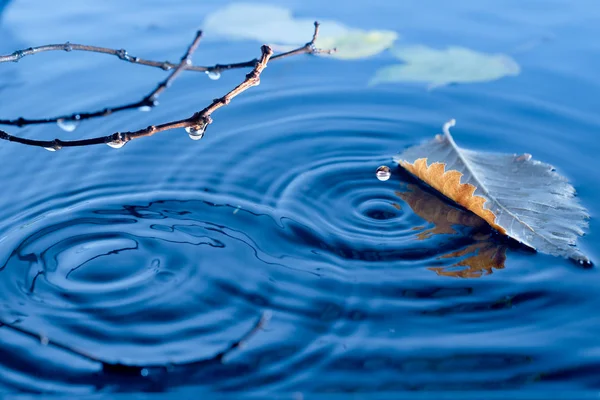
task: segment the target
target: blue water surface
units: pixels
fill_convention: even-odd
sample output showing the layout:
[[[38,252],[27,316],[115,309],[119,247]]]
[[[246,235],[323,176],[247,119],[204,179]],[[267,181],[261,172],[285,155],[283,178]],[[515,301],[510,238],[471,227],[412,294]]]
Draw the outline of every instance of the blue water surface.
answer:
[[[262,4],[286,6],[298,17],[335,20],[355,28],[397,31],[403,43],[434,47],[461,46],[481,52],[507,54],[520,65],[520,74],[487,82],[454,84],[432,89],[423,83],[368,84],[376,69],[399,62],[388,52],[356,61],[304,55],[274,62],[263,72],[262,81],[213,115],[214,121],[201,141],[191,141],[183,129],[133,141],[118,151],[103,145],[51,152],[7,142],[0,143],[0,319],[11,326],[0,326],[0,393],[26,392],[77,395],[117,392],[241,391],[288,394],[420,391],[575,391],[600,389],[600,281],[597,269],[582,269],[567,260],[531,252],[502,240],[475,222],[470,214],[444,202],[391,164],[394,153],[438,134],[445,120],[456,118],[455,140],[465,148],[532,154],[570,179],[591,216],[588,232],[579,242],[582,250],[598,261],[599,155],[600,8],[594,0],[508,0],[500,2],[426,0],[353,2],[304,0],[266,1]],[[154,60],[178,60],[206,16],[229,1],[84,1],[0,0],[0,55],[41,44],[72,42],[127,49],[131,54]],[[167,75],[163,70],[129,64],[104,54],[53,52],[0,65],[0,118],[43,117],[92,110],[137,100]],[[74,132],[65,132],[54,124],[1,128],[21,136],[40,139],[93,137],[188,117],[242,81],[247,70],[236,70],[210,81],[204,73],[184,72],[151,112],[129,111],[82,122]],[[207,31],[193,62],[204,65],[249,60],[259,55],[261,43],[251,40],[222,40]],[[222,360],[211,359],[248,332],[264,312],[270,312],[270,322]],[[377,181],[374,170],[384,164],[392,166],[392,179]],[[148,366],[142,370],[103,371],[102,364]]]

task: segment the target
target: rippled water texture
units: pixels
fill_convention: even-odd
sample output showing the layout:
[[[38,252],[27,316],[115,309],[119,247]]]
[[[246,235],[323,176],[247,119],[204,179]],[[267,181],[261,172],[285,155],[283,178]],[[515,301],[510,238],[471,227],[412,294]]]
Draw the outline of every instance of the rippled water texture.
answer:
[[[9,325],[0,326],[0,393],[18,391],[81,394],[94,392],[168,390],[313,392],[427,390],[575,390],[600,388],[598,273],[557,258],[533,253],[501,239],[470,214],[445,202],[392,166],[392,155],[439,132],[444,121],[456,117],[455,139],[465,148],[531,153],[569,177],[592,216],[589,232],[580,242],[582,249],[598,260],[595,216],[598,211],[598,58],[599,10],[594,1],[516,0],[491,5],[474,1],[378,2],[367,4],[339,2],[291,2],[285,5],[302,17],[335,20],[363,29],[384,29],[398,32],[403,43],[440,47],[455,45],[487,53],[506,53],[520,64],[520,74],[485,83],[465,83],[432,88],[425,83],[368,84],[376,70],[399,61],[386,52],[360,61],[301,56],[271,63],[260,83],[217,112],[203,139],[193,142],[182,129],[134,141],[119,150],[101,146],[50,152],[6,142],[0,144],[0,319]],[[205,16],[224,4],[216,1],[130,2],[64,2],[59,5],[32,0],[10,2],[0,18],[0,53],[51,42],[72,41],[126,49],[132,54],[158,60],[178,60]],[[43,54],[0,66],[1,118],[38,117],[96,109],[137,100],[165,76],[163,71],[126,64],[113,57],[72,52]],[[243,80],[244,71],[232,71],[213,81],[204,74],[184,72],[151,112],[129,111],[82,123],[71,133],[52,125],[7,129],[17,134],[37,139],[92,137],[189,116]],[[199,64],[241,61],[258,56],[260,44],[251,40],[227,42],[207,34],[193,60]],[[264,312],[270,312],[270,322],[222,360],[213,358],[251,330]],[[393,167],[391,179],[379,182],[374,171],[383,164]]]

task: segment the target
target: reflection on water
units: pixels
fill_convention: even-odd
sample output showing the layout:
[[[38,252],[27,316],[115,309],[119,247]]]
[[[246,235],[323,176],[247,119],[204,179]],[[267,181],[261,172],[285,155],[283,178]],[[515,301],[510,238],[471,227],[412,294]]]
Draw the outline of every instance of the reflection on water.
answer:
[[[405,190],[395,192],[399,197],[406,202],[415,213],[434,226],[430,228],[415,227],[417,240],[425,240],[436,235],[450,235],[457,234],[457,226],[469,227],[469,231],[465,234],[471,237],[475,242],[462,249],[449,252],[438,257],[443,259],[458,258],[457,262],[449,266],[428,268],[442,276],[469,278],[479,277],[490,274],[496,269],[504,268],[507,247],[503,244],[498,244],[486,222],[476,215],[466,210],[451,205],[434,194],[422,189],[415,184],[408,184]]]

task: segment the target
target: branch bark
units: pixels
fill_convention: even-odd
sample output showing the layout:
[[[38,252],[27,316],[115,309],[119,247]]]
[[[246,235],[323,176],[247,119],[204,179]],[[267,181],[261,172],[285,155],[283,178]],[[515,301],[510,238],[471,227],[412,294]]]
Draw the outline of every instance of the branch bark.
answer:
[[[215,111],[231,102],[231,100],[251,87],[256,86],[260,83],[260,75],[266,66],[273,52],[269,46],[263,45],[261,49],[262,53],[261,57],[252,71],[248,74],[243,82],[221,98],[215,99],[210,105],[186,119],[178,120],[158,125],[151,125],[145,128],[136,131],[120,132],[116,132],[110,135],[87,139],[67,141],[58,138],[50,141],[38,140],[23,138],[12,135],[4,131],[0,130],[0,139],[32,146],[42,147],[54,151],[58,150],[64,147],[77,147],[101,144],[107,144],[112,147],[119,148],[131,140],[153,135],[157,133],[179,128],[186,128],[190,134],[194,134],[200,137],[202,136],[207,126],[213,122],[211,115]]]
[[[61,44],[54,44],[30,48],[16,51],[10,55],[0,56],[0,63],[9,62],[17,62],[24,57],[48,51],[82,51],[113,55],[124,61],[136,64],[160,68],[164,70],[174,70],[166,80],[162,82],[151,92],[138,101],[118,106],[109,107],[96,111],[75,113],[53,117],[35,119],[20,117],[16,119],[0,119],[0,125],[5,125],[21,127],[31,125],[53,123],[61,121],[80,121],[100,117],[104,117],[117,112],[144,107],[153,107],[157,105],[157,100],[160,95],[182,71],[191,71],[213,73],[235,69],[252,68],[261,60],[257,58],[244,62],[228,64],[217,64],[213,66],[192,66],[191,57],[197,46],[202,34],[200,30],[191,46],[188,48],[187,57],[183,57],[179,64],[147,60],[131,56],[123,49],[118,50],[100,47],[69,43]],[[332,53],[336,50],[323,50],[315,48],[315,44],[319,31],[319,23],[315,22],[315,27],[312,40],[300,47],[291,51],[272,56],[271,61],[282,59],[295,55],[308,54]]]

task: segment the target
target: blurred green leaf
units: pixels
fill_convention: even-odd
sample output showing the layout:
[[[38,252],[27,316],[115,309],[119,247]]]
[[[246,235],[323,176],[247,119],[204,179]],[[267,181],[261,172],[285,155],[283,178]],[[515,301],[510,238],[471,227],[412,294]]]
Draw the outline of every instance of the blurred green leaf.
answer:
[[[374,56],[391,47],[398,36],[396,32],[384,30],[363,30],[348,27],[337,21],[314,18],[295,18],[290,10],[282,7],[255,3],[234,3],[215,11],[207,16],[203,24],[204,29],[211,34],[236,40],[255,40],[259,42],[271,44],[281,50],[294,48],[302,45],[310,40],[314,27],[313,22],[318,19],[321,23],[320,33],[316,43],[317,47],[325,49],[337,48],[337,52],[330,56],[341,59],[359,59]]]
[[[420,82],[427,83],[432,87],[441,86],[452,83],[462,83],[485,82],[496,80],[506,76],[517,76],[520,72],[520,68],[516,61],[504,54],[491,54],[481,53],[467,48],[451,46],[443,50],[439,50],[424,46],[419,45],[415,46],[394,48],[392,52],[396,58],[404,62],[404,64],[392,65],[377,70],[370,83],[374,84],[400,82]]]

